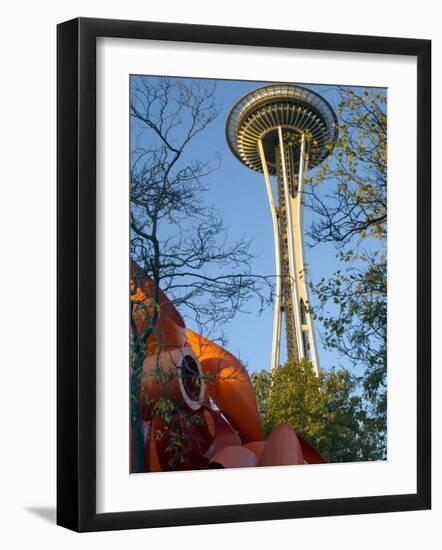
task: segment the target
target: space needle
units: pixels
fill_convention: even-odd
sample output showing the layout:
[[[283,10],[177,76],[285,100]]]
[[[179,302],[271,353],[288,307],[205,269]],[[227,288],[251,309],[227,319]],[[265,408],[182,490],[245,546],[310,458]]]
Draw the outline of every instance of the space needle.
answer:
[[[288,359],[300,360],[305,357],[311,361],[314,371],[318,374],[319,364],[315,336],[309,302],[304,261],[303,224],[304,188],[308,169],[320,165],[332,150],[338,137],[336,114],[330,104],[318,94],[311,90],[297,85],[273,84],[255,89],[240,99],[233,107],[228,117],[226,131],[228,144],[234,155],[249,168],[257,172],[263,173],[270,206],[274,232],[276,285],[275,293],[271,367],[276,369],[280,365],[282,319],[284,315]]]

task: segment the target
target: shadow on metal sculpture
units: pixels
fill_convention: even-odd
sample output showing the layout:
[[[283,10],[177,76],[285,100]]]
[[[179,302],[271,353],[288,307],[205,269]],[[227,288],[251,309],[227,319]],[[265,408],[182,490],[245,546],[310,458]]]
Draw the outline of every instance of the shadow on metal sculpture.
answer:
[[[164,293],[159,291],[158,319],[154,330],[146,343],[147,355],[143,365],[140,388],[139,401],[143,417],[145,442],[144,472],[153,472],[180,470],[190,470],[308,464],[325,462],[318,452],[301,437],[287,424],[278,425],[266,440],[264,436],[254,391],[247,370],[237,358],[220,346],[186,327],[182,317]],[[133,278],[131,301],[142,306],[135,309],[135,321],[139,331],[144,330],[153,313],[152,297],[154,288],[152,280],[148,278]],[[175,405],[168,416],[159,414],[156,406],[162,397]],[[171,459],[174,446],[184,444],[185,449],[178,464]],[[133,434],[131,434],[131,463],[134,456]]]

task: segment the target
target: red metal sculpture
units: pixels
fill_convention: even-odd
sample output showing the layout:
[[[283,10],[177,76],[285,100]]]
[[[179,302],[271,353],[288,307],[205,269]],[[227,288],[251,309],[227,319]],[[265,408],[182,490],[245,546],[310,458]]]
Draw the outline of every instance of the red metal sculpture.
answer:
[[[155,314],[157,318],[152,332],[146,340],[147,357],[144,361],[140,387],[139,403],[144,423],[145,445],[144,471],[149,472],[214,468],[228,468],[325,463],[321,455],[287,424],[278,425],[265,440],[253,387],[246,369],[236,357],[220,346],[186,327],[182,317],[164,293],[159,290],[156,303],[160,303],[155,313],[153,306],[154,285],[150,278],[134,278],[131,283],[132,291],[131,299],[136,311],[134,316],[137,328],[141,332],[147,325],[147,320]],[[162,414],[156,406],[162,397],[176,405],[169,415]]]

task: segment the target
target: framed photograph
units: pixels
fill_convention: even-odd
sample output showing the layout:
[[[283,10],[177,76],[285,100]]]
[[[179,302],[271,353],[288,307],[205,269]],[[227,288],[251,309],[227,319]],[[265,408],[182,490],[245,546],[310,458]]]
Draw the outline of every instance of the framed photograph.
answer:
[[[80,18],[58,25],[58,243],[57,524],[78,532],[429,509],[431,505],[430,388],[430,40]]]

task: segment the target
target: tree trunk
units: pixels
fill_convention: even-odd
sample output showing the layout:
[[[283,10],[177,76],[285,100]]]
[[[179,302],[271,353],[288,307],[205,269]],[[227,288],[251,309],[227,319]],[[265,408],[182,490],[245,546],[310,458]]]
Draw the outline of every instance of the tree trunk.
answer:
[[[144,439],[143,422],[140,407],[139,398],[142,369],[144,358],[144,354],[139,352],[135,354],[134,366],[131,378],[131,425],[134,435],[134,461],[132,467],[131,473],[139,473],[144,472],[144,454],[145,448]]]

